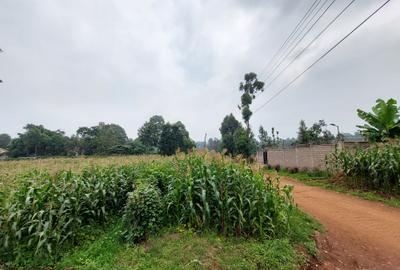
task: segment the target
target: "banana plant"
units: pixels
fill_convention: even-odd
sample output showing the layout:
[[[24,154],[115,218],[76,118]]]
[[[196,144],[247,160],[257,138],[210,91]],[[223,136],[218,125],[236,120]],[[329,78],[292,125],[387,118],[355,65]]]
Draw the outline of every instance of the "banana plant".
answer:
[[[395,138],[400,136],[400,112],[399,114],[400,107],[397,106],[397,101],[393,99],[389,99],[386,103],[383,99],[376,99],[376,105],[372,107],[372,112],[366,112],[360,109],[357,110],[358,116],[367,123],[363,125],[359,125],[356,127],[360,128],[362,134],[367,137],[370,141],[375,142],[381,142],[390,139]]]

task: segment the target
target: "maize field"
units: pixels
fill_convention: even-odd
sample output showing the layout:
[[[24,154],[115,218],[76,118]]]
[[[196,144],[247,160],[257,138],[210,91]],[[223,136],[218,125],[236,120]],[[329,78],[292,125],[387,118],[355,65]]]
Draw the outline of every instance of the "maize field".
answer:
[[[398,141],[393,143],[377,144],[365,149],[358,149],[354,151],[349,150],[339,151],[336,152],[327,157],[328,168],[333,174],[342,173],[346,176],[345,181],[351,185],[360,188],[365,188],[369,190],[373,190],[389,194],[398,195],[400,194],[400,142]]]
[[[0,263],[9,266],[25,266],[27,257],[54,262],[58,260],[61,252],[80,244],[83,232],[116,218],[123,217],[124,229],[121,233],[121,239],[134,243],[143,240],[163,227],[174,226],[182,226],[198,231],[213,231],[222,235],[250,237],[257,239],[271,239],[287,235],[290,230],[288,221],[293,207],[290,187],[280,188],[277,182],[256,171],[243,161],[234,161],[219,155],[211,156],[194,153],[187,155],[179,155],[172,159],[150,158],[146,160],[128,161],[123,164],[90,164],[78,170],[72,167],[58,171],[29,169],[29,171],[15,173],[12,188],[0,192]]]

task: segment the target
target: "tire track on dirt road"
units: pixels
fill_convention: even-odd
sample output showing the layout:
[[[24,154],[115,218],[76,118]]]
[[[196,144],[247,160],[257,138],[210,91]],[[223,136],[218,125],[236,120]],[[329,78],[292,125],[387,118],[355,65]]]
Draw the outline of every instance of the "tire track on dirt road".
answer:
[[[357,269],[400,270],[400,209],[388,206],[381,203],[373,202],[340,193],[306,185],[289,178],[281,177],[281,184],[294,185],[294,195],[295,203],[303,210],[314,217],[325,226],[326,232],[317,236],[317,242],[322,260],[322,265],[315,265],[310,269]]]

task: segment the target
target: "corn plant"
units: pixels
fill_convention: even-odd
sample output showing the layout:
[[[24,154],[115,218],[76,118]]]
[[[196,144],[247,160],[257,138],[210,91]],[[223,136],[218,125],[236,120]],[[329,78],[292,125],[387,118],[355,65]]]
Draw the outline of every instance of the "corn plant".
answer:
[[[4,199],[0,209],[0,258],[2,262],[12,261],[17,262],[23,260],[24,251],[32,251],[34,256],[47,256],[66,243],[73,243],[79,240],[79,234],[81,229],[92,224],[101,224],[105,222],[108,216],[112,216],[124,207],[126,199],[126,194],[132,190],[135,171],[130,166],[99,168],[87,168],[80,174],[74,174],[69,171],[63,171],[52,177],[48,173],[38,172],[33,172],[24,176],[19,188],[6,199]]]
[[[91,166],[84,168],[81,172],[63,171],[53,174],[41,171],[34,171],[21,175],[15,190],[10,193],[0,193],[0,263],[24,264],[27,256],[38,258],[56,258],[58,252],[62,247],[79,244],[82,231],[98,224],[104,224],[109,218],[124,214],[125,239],[136,241],[143,239],[162,226],[183,225],[200,231],[213,230],[226,235],[249,236],[260,238],[272,238],[288,232],[288,219],[292,205],[290,188],[280,189],[277,183],[252,170],[244,161],[237,162],[225,159],[221,156],[210,157],[191,154],[169,159],[128,164],[120,166],[113,165],[102,167]]]
[[[394,142],[396,143],[377,144],[372,146],[367,149],[358,149],[355,151],[350,151],[346,150],[333,153],[327,159],[329,169],[334,173],[342,173],[346,176],[345,181],[354,186],[384,192],[390,194],[400,194],[400,142]]]
[[[264,180],[263,175],[255,173],[243,162],[239,164],[222,160],[215,159],[207,164],[201,156],[190,156],[182,160],[176,160],[174,166],[178,173],[170,180],[166,196],[167,214],[171,222],[177,222],[201,230],[216,230],[224,234],[235,235],[254,236],[264,238],[274,236],[285,231],[289,210],[291,204],[287,197],[271,179]]]

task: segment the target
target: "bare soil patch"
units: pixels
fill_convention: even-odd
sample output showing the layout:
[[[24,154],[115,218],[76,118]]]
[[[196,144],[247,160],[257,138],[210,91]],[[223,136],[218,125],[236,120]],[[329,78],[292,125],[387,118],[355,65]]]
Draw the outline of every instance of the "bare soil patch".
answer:
[[[326,229],[326,233],[315,236],[320,251],[321,261],[320,263],[312,261],[309,269],[372,269],[387,270],[400,269],[400,209],[388,206],[381,203],[373,202],[316,187],[308,186],[287,177],[282,177],[280,183],[294,185],[294,198],[299,207],[309,214],[313,216],[323,224]]]

